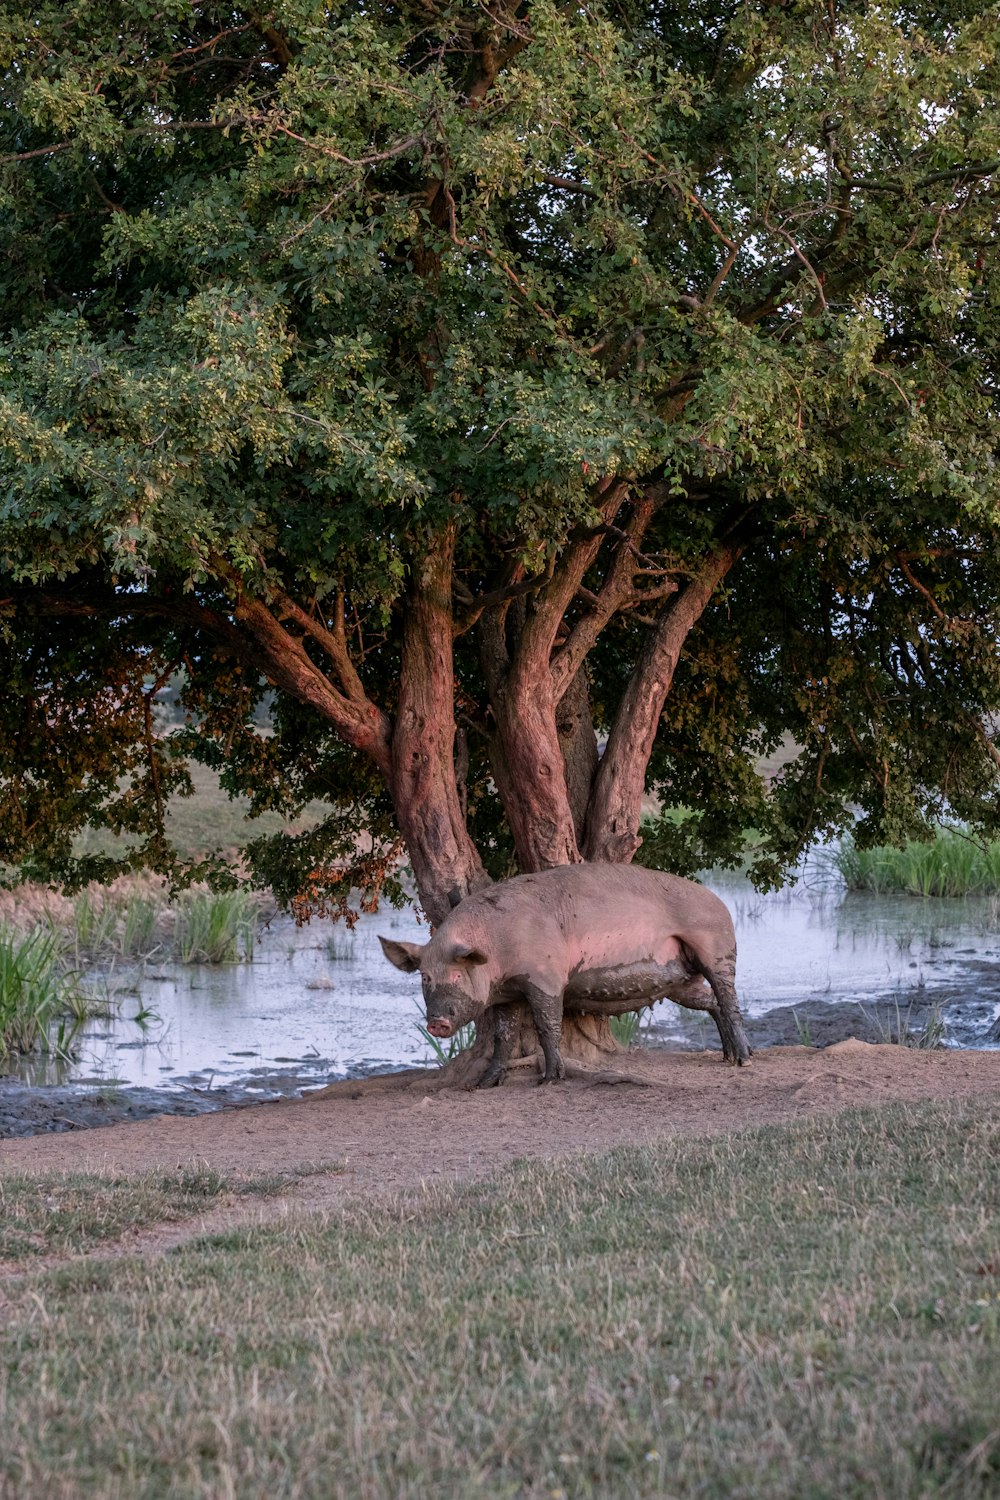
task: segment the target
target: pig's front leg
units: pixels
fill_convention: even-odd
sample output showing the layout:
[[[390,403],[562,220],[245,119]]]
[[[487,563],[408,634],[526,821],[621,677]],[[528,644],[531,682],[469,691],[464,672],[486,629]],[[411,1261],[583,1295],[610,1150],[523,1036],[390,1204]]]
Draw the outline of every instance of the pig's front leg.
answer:
[[[504,1080],[511,1057],[518,1028],[516,1012],[512,1004],[494,1006],[494,1046],[491,1058],[476,1087],[483,1088],[499,1086]]]
[[[530,1007],[534,1024],[543,1052],[545,1067],[540,1083],[546,1083],[563,1079],[566,1073],[559,1049],[563,1008],[562,991],[553,986],[554,992],[527,981],[523,987],[523,995]]]

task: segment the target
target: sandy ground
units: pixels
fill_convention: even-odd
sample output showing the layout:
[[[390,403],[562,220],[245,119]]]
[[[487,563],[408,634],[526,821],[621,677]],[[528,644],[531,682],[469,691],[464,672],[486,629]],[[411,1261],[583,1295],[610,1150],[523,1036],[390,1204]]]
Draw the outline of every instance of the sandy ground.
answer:
[[[727,1067],[716,1053],[635,1052],[616,1059],[614,1073],[577,1073],[560,1084],[538,1087],[530,1066],[512,1071],[502,1088],[478,1092],[439,1088],[436,1074],[423,1071],[333,1085],[306,1098],[228,1109],[197,1117],[164,1116],[69,1134],[35,1136],[0,1142],[0,1175],[70,1170],[125,1174],[202,1162],[225,1173],[308,1171],[281,1198],[223,1202],[197,1220],[140,1231],[115,1253],[145,1253],[168,1249],[196,1235],[246,1223],[269,1222],[302,1210],[330,1212],[354,1194],[418,1193],[430,1185],[485,1176],[518,1157],[557,1157],[668,1138],[731,1131],[864,1106],[935,1099],[974,1099],[1000,1094],[1000,1051],[921,1051],[849,1040],[820,1051],[794,1045],[761,1050],[745,1070]]]

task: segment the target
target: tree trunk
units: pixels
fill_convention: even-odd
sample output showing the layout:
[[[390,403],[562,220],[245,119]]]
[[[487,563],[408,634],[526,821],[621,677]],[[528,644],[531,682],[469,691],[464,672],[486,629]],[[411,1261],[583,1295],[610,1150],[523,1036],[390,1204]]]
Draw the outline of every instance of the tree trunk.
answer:
[[[434,925],[441,923],[457,900],[489,883],[477,850],[469,836],[459,794],[455,760],[456,742],[452,640],[451,574],[454,533],[452,529],[437,538],[416,568],[406,611],[397,715],[392,738],[391,788],[399,826],[409,853],[422,906]]]
[[[571,681],[557,708],[557,730],[571,815],[578,846],[582,846],[594,777],[599,763],[598,747],[591,712],[586,671],[582,666]]]
[[[701,574],[676,594],[643,644],[637,663],[622,698],[595,778],[583,850],[588,860],[612,863],[629,863],[642,842],[639,832],[646,771],[661,715],[685,641],[711,599],[715,589],[738,555],[737,549],[723,549],[707,561]]]
[[[564,768],[551,682],[546,671],[538,677],[513,670],[493,702],[497,725],[493,764],[498,791],[504,804],[522,873],[579,862],[580,856]]]

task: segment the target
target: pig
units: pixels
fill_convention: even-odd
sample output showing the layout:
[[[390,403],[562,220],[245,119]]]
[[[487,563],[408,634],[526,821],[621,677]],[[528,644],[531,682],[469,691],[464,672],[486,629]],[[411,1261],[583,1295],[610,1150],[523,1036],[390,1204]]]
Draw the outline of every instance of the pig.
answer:
[[[545,1084],[566,1076],[559,1045],[563,1012],[614,1015],[667,998],[714,1016],[726,1061],[743,1066],[751,1055],[735,991],[736,939],[729,911],[718,897],[694,881],[639,867],[583,863],[515,877],[469,895],[456,906],[425,945],[379,937],[385,956],[402,971],[421,974],[429,1033],[443,1039],[497,1006],[494,1051],[478,1087],[501,1084],[514,1046],[509,1002],[527,1002],[543,1051]]]

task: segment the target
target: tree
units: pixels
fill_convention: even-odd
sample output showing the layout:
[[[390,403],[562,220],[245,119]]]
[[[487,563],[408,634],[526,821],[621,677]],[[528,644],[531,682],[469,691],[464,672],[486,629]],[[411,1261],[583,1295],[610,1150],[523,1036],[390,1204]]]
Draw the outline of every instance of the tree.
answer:
[[[919,832],[944,808],[985,830],[999,827],[992,717],[1000,705],[995,252],[1000,135],[996,13],[990,5],[815,3],[449,3],[232,5],[11,2],[0,28],[3,69],[0,378],[0,615],[6,648],[0,734],[0,855],[17,871],[83,878],[116,866],[70,853],[80,826],[101,823],[134,836],[126,862],[179,871],[163,832],[162,809],[195,755],[264,810],[326,795],[332,815],[315,834],[251,845],[254,876],[318,906],[389,881],[401,839],[430,919],[496,875],[573,861],[648,858],[682,871],[737,852],[747,825],[759,829],[758,878],[774,880],[809,840],[855,820],[862,841]],[[180,672],[189,727],[164,739],[152,733],[155,694]],[[755,768],[785,735],[796,751],[773,786]],[[257,732],[253,708],[274,691],[273,735]],[[647,792],[678,813],[640,826]]]

